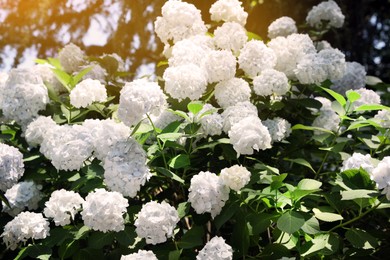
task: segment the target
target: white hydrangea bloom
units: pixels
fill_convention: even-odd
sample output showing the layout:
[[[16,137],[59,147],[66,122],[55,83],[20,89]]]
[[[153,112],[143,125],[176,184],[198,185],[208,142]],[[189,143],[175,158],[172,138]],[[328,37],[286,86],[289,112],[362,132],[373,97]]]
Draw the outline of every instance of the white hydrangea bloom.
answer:
[[[52,69],[55,68],[51,65],[47,64],[38,64],[33,67],[34,72],[40,76],[45,84],[50,84],[50,85],[58,95],[60,93],[66,92],[66,89],[62,84],[57,78],[54,73]]]
[[[277,61],[277,57],[275,53],[272,49],[267,47],[262,41],[256,40],[252,40],[247,42],[241,50],[238,59],[239,66],[248,76],[253,78],[259,74],[263,71],[267,69],[271,69],[275,67]]]
[[[80,125],[62,125],[60,126],[56,126],[45,135],[41,144],[40,152],[50,159],[54,167],[58,170],[78,170],[82,167],[84,162],[90,157],[93,151],[93,144],[91,135],[88,129]]]
[[[251,90],[248,83],[244,80],[240,78],[233,78],[228,80],[219,82],[215,87],[215,91],[214,93],[217,103],[223,108],[237,104],[238,102],[242,102],[249,101],[251,94]]]
[[[198,260],[232,260],[233,258],[233,251],[231,246],[227,244],[226,244],[225,240],[221,237],[215,236],[208,242],[206,244],[203,248],[198,254],[196,258]]]
[[[320,110],[320,114],[316,117],[311,126],[323,128],[334,132],[337,132],[339,128],[340,118],[337,113],[332,110],[326,110]],[[315,130],[313,133],[317,135],[322,134],[325,132]]]
[[[106,70],[100,64],[96,62],[91,62],[91,63],[85,66],[82,66],[80,69],[82,70],[87,68],[91,68],[91,69],[87,74],[83,76],[83,80],[88,79],[98,80],[100,83],[104,84],[106,80],[106,78],[108,74]]]
[[[390,111],[388,110],[380,110],[375,116],[374,118],[377,120],[381,127],[386,128],[390,128]]]
[[[230,139],[230,143],[232,144],[234,149],[237,153],[237,156],[241,156],[239,155],[242,154],[248,155],[253,154],[254,150],[259,151],[259,149],[263,150],[271,148],[271,137],[267,127],[264,126],[261,121],[257,116],[250,116],[241,120],[237,123],[233,125],[228,133]]]
[[[299,62],[304,56],[308,54],[313,54],[317,52],[314,46],[313,42],[307,34],[292,34],[284,38],[280,36],[271,40],[268,45],[275,53],[277,57],[277,61],[275,67],[275,69],[282,72],[286,74],[289,79],[296,79],[295,70]]]
[[[10,208],[2,201],[3,207],[3,212],[5,212],[12,216],[15,216],[26,209],[26,208],[30,210],[34,210],[38,208],[38,204],[41,198],[40,186],[36,185],[33,181],[24,181],[16,184],[9,189],[5,192],[5,196],[8,200],[11,207]]]
[[[51,234],[49,234],[50,229],[49,226],[49,222],[45,219],[41,213],[26,212],[22,212],[4,226],[4,231],[1,236],[6,246],[12,250],[15,250],[20,242],[25,242],[31,238],[35,240],[40,239],[44,239]]]
[[[237,123],[244,118],[251,116],[258,116],[258,112],[256,106],[254,106],[251,102],[248,101],[244,102],[240,102],[232,106],[227,107],[223,112],[221,115],[223,120],[223,132],[228,133],[232,126]]]
[[[26,140],[29,145],[34,147],[41,144],[43,141],[44,137],[48,132],[49,131],[57,126],[56,122],[50,117],[40,116],[35,119],[35,120],[28,124],[26,129],[25,132],[25,136]]]
[[[162,203],[158,203],[154,201],[151,201],[142,206],[142,208],[137,217],[134,224],[136,227],[136,232],[139,238],[145,238],[147,244],[153,244],[153,245],[165,242],[169,238],[173,236],[174,229],[179,221],[179,218],[177,210],[164,201]]]
[[[183,118],[167,110],[165,110],[158,116],[151,116],[151,119],[155,127],[160,128],[158,129],[163,129],[169,125],[171,123],[175,121],[179,121],[183,120]],[[146,123],[150,123],[149,121]]]
[[[383,189],[382,194],[386,194],[387,201],[388,200],[390,200],[390,156],[385,156],[379,163],[372,173],[372,178],[376,183],[378,189]]]
[[[165,91],[172,97],[180,101],[183,99],[188,98],[191,100],[196,100],[200,98],[205,91],[207,86],[207,77],[205,71],[198,66],[194,64],[187,64],[174,67],[170,67],[166,69],[163,75],[163,79],[165,80]]]
[[[175,43],[179,41],[192,36],[204,34],[208,31],[202,19],[200,10],[197,9],[194,5],[178,0],[169,0],[163,5],[162,10],[162,16],[158,17],[154,23],[156,35],[160,38],[162,42],[167,44],[171,40]]]
[[[10,188],[17,183],[19,179],[23,176],[24,172],[23,154],[16,148],[2,143],[0,143],[0,190],[5,191]]]
[[[2,105],[3,95],[5,84],[9,76],[8,77],[8,73],[1,71],[0,74],[0,110],[2,109]]]
[[[4,116],[9,119],[15,120],[19,125],[25,126],[35,118],[38,116],[38,111],[46,109],[46,104],[49,102],[48,91],[41,78],[38,74],[36,74],[32,68],[26,69],[17,68],[19,69],[12,69],[9,74],[9,77],[6,83],[2,94],[3,96],[2,108]]]
[[[52,193],[49,200],[45,203],[45,207],[43,213],[48,218],[53,218],[54,222],[56,226],[64,226],[70,224],[71,220],[74,220],[77,212],[81,209],[81,205],[85,200],[77,193],[73,191],[69,191],[62,189],[61,190],[57,190]]]
[[[260,75],[253,78],[253,88],[255,93],[260,96],[269,96],[274,94],[279,96],[284,95],[289,91],[291,87],[285,74],[276,70],[272,69],[265,69]]]
[[[116,142],[127,139],[130,135],[130,128],[125,125],[121,122],[115,122],[115,120],[109,119],[102,120],[94,119],[86,119],[82,125],[90,132],[92,139],[94,154],[98,159],[103,161]]]
[[[331,89],[339,93],[345,93],[347,90],[352,89],[357,89],[365,87],[366,83],[366,71],[364,67],[364,66],[357,62],[346,62],[346,69],[344,74],[341,79],[336,80],[332,80],[333,86],[332,84]]]
[[[124,220],[123,215],[126,211],[126,209],[129,205],[127,200],[118,192],[110,192],[103,189],[96,189],[96,190],[88,194],[84,201],[82,205],[83,210],[81,213],[84,225],[89,227],[94,230],[101,231],[105,233],[109,231],[114,231],[118,232],[124,229]]]
[[[137,193],[140,189],[150,177],[151,175],[146,165],[146,153],[138,142],[131,138],[116,142],[111,148],[108,152],[103,165],[105,171],[104,174],[104,181],[109,189],[122,193],[124,196],[135,197]]]
[[[214,37],[213,39],[216,46],[221,49],[230,50],[234,53],[238,53],[238,52],[244,45],[247,41],[248,37],[245,28],[241,25],[235,22],[226,22],[221,26],[215,29],[214,33]]]
[[[203,116],[199,119],[194,120],[199,122],[201,125],[200,130],[197,131],[201,133],[205,136],[209,136],[218,135],[222,134],[222,130],[223,120],[221,115],[217,112],[218,110],[210,104],[205,104],[202,109],[197,115],[197,117]],[[202,115],[207,112],[209,111],[214,111],[213,113],[205,115]]]
[[[314,42],[315,46],[317,51],[319,51],[327,49],[332,49],[332,48],[331,44],[327,41],[325,40],[321,40],[323,41]]]
[[[272,140],[272,142],[279,142],[284,139],[288,137],[291,133],[292,132],[291,128],[291,124],[286,120],[282,118],[278,117],[272,119],[268,119],[264,121],[262,121],[263,125],[267,127],[267,128],[270,133]]]
[[[321,3],[313,7],[309,12],[306,18],[306,22],[312,27],[321,28],[322,24],[323,21],[328,22],[331,27],[339,28],[342,27],[344,22],[345,16],[343,15],[341,10],[337,3],[332,0],[328,0],[328,1],[321,2]]]
[[[321,110],[333,110],[332,107],[332,101],[327,98],[323,97],[315,97],[316,100],[320,102],[321,102],[322,106],[320,109]],[[314,113],[318,112],[318,110],[316,109],[314,109]]]
[[[360,168],[364,169],[367,173],[372,174],[373,171],[375,167],[374,168],[373,158],[368,154],[364,155],[360,153],[356,152],[354,152],[351,157],[343,161],[342,167],[340,168],[341,172],[344,171],[351,169],[360,169]]]
[[[194,36],[187,39],[182,40],[178,42],[173,46],[171,50],[171,54],[168,60],[169,66],[172,67],[189,64],[194,64],[198,66],[201,66],[204,60],[208,53],[212,48],[212,38],[208,36],[202,36]]]
[[[353,103],[352,105],[352,109],[355,109],[362,105],[373,104],[381,104],[381,100],[379,95],[374,91],[369,89],[364,88],[360,88],[353,91],[358,92],[356,93],[360,94],[360,98]]]
[[[156,82],[151,82],[146,79],[138,79],[131,82],[127,82],[120,92],[120,98],[118,110],[118,117],[125,125],[130,126],[136,125],[140,121],[145,118],[147,114],[159,115],[167,106],[166,96]]]
[[[203,68],[206,72],[208,79],[209,83],[217,82],[230,79],[234,77],[236,72],[236,59],[234,55],[230,51],[224,50],[211,50],[205,58],[204,65],[203,63]]]
[[[139,249],[137,253],[133,253],[128,255],[122,255],[120,259],[121,260],[158,260],[156,256],[153,252],[154,251],[144,250]]]
[[[222,169],[220,175],[220,176],[223,181],[229,188],[238,192],[241,189],[246,185],[248,184],[250,180],[251,174],[244,166],[236,165],[230,166],[232,167]]]
[[[289,35],[297,32],[296,22],[291,18],[286,16],[284,16],[277,19],[270,24],[268,28],[268,37],[271,39],[281,36],[285,37]]]
[[[222,208],[225,204],[229,197],[230,189],[226,186],[221,178],[215,174],[207,171],[205,172],[201,171],[200,173],[192,177],[188,196],[188,200],[191,204],[191,205],[195,210],[197,214],[202,214],[206,212],[210,212],[213,219],[221,212]]]
[[[77,108],[86,107],[90,105],[94,102],[104,102],[107,98],[107,92],[104,85],[98,80],[87,78],[89,79],[85,79],[76,85],[74,89],[72,89],[69,96],[70,98],[70,102],[73,106]]]
[[[318,84],[322,82],[327,79],[334,80],[340,79],[345,74],[346,68],[345,55],[337,49],[329,48],[331,49],[325,49],[316,54],[309,54],[304,56],[299,62],[295,71],[297,79],[303,84]]]
[[[84,58],[85,54],[80,48],[72,43],[71,43],[67,45],[58,53],[58,58],[65,72],[71,74],[75,72],[79,71],[80,68],[85,62]]]
[[[212,5],[209,11],[211,15],[211,20],[217,22],[221,21],[228,22],[236,22],[242,25],[243,26],[245,26],[248,15],[244,10],[240,1],[236,0],[219,0],[212,4]]]

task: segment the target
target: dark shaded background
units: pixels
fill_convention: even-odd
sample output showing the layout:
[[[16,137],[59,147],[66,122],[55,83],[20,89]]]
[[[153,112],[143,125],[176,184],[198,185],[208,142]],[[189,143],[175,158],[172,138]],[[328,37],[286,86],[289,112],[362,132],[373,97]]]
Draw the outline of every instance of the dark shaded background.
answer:
[[[163,59],[160,55],[162,48],[161,42],[155,36],[153,30],[153,23],[156,17],[160,15],[162,6],[165,0],[12,0],[0,0],[0,70],[7,70],[34,57],[45,58],[49,56],[55,56],[59,49],[69,42],[77,44],[89,55],[98,55],[115,52],[125,59],[128,71],[141,73],[153,70],[157,61]],[[346,18],[343,28],[332,31],[325,35],[325,39],[344,52],[348,61],[357,61],[365,65],[369,75],[376,75],[386,82],[390,82],[390,0],[337,0]],[[281,16],[290,16],[299,24],[303,24],[308,11],[321,0],[243,0],[244,7],[249,14],[246,30],[254,32],[266,39],[268,26],[272,21]],[[187,1],[193,3],[202,11],[203,19],[209,23],[209,14],[208,10],[214,1],[196,0]],[[88,33],[90,27],[95,28],[94,33]],[[96,31],[103,31],[99,35]]]

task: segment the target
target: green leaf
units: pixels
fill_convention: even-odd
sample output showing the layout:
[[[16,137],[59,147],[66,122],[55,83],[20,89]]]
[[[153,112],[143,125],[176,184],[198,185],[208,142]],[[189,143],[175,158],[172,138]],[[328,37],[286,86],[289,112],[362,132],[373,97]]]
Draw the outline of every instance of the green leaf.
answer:
[[[375,185],[371,179],[369,173],[368,173],[362,169],[358,170],[359,169],[351,169],[340,173],[341,182],[349,188],[352,189],[363,189],[370,190],[375,189]],[[340,185],[340,179],[335,182]]]
[[[346,103],[346,101],[344,97],[338,93],[332,90],[327,88],[321,87],[321,89],[322,89],[332,96],[342,107],[345,107]]]
[[[348,101],[352,103],[360,99],[361,95],[357,92],[352,90],[348,90],[346,93],[346,95],[348,99]]]
[[[88,67],[82,70],[76,75],[73,78],[71,84],[72,82],[72,89],[76,86],[85,75],[92,70],[93,67],[91,66],[92,67]]]
[[[114,238],[114,233],[112,232],[105,233],[96,231],[98,232],[94,232],[89,236],[88,241],[88,243],[89,247],[98,249],[102,248],[107,245],[109,245],[113,242]]]
[[[299,213],[295,211],[287,211],[278,219],[277,224],[277,226],[280,230],[285,232],[289,234],[291,234],[299,230],[305,223],[306,222],[304,217]]]
[[[233,232],[231,238],[231,244],[233,248],[237,249],[237,253],[243,256],[246,255],[249,247],[250,239],[250,235],[249,237],[250,232],[249,230],[250,224],[246,219],[244,214],[246,214],[241,210],[236,213],[236,223],[233,228]]]
[[[313,212],[316,218],[323,221],[327,222],[331,222],[343,220],[343,218],[341,215],[333,213],[328,212],[324,212],[317,208],[313,208]]]
[[[157,139],[158,138],[162,141],[164,142],[169,141],[175,141],[180,138],[185,134],[182,133],[165,133],[157,135]]]
[[[52,70],[56,77],[66,89],[67,89],[69,93],[71,90],[69,86],[70,82],[71,84],[72,77],[70,75],[63,71],[59,69],[54,69]]]
[[[297,188],[301,190],[315,190],[319,189],[322,185],[322,183],[313,179],[303,179],[298,183]],[[309,165],[311,168],[310,164]]]
[[[5,203],[8,208],[12,208],[11,207],[7,198],[4,194],[3,191],[0,191],[0,200]]]
[[[192,113],[193,115],[197,115],[203,108],[204,105],[203,104],[201,101],[194,101],[192,102],[191,102],[187,105],[188,111]]]
[[[252,235],[259,235],[259,234],[264,232],[270,227],[273,220],[277,218],[277,213],[272,214],[262,213],[251,213],[253,214],[249,214],[247,218],[249,223],[252,227]]]
[[[255,39],[253,40],[258,40],[262,41],[261,35],[260,37],[259,35],[252,32],[247,31],[246,33],[248,37],[248,41],[252,40]]]
[[[386,106],[378,104],[364,104],[366,105],[362,105],[354,109],[354,111],[364,111],[381,110],[390,110],[390,108]]]
[[[167,111],[168,111],[181,117],[185,119],[186,121],[191,122],[191,120],[185,112],[178,110],[167,109]]]
[[[184,234],[178,243],[177,243],[180,248],[184,249],[188,249],[193,248],[197,246],[203,245],[203,241],[204,231],[203,227],[199,226],[194,226]]]
[[[79,243],[77,240],[73,240],[62,244],[61,245],[58,250],[58,253],[62,260],[63,259],[68,258],[74,255],[79,249]]]
[[[309,162],[302,158],[291,159],[289,158],[284,158],[285,161],[289,161],[294,163],[299,164],[308,168],[314,173],[315,173],[315,170],[314,170]]]
[[[380,78],[373,76],[366,76],[366,84],[370,86],[373,86],[383,82]]]
[[[307,220],[301,228],[305,233],[314,235],[320,232],[320,229],[318,220],[313,216]]]
[[[213,221],[217,230],[219,230],[228,220],[232,218],[233,215],[237,212],[240,207],[238,201],[230,202],[230,199],[223,208],[220,214],[215,217],[214,221]]]
[[[170,251],[169,254],[169,260],[179,260],[180,258],[180,256],[182,252],[182,250],[176,250],[174,251]]]
[[[162,167],[155,167],[156,171],[164,175],[165,176],[170,178],[174,180],[184,184],[184,180],[177,175],[172,172],[169,170]]]
[[[378,196],[379,194],[377,191],[373,190],[355,189],[357,190],[353,190],[341,191],[342,200],[351,200],[363,198],[372,198]]]
[[[48,60],[49,64],[56,68],[61,70],[63,69],[61,64],[58,58],[52,58],[50,57],[46,60]]]
[[[77,240],[84,238],[89,232],[91,230],[90,228],[86,226],[82,226],[77,232],[78,233],[75,233],[74,239]]]
[[[335,135],[333,134],[335,133],[330,130],[323,128],[319,127],[307,126],[301,124],[297,124],[295,125],[290,129],[295,130],[304,130],[315,131],[319,131],[329,133]]]
[[[19,251],[18,255],[13,259],[16,260],[27,258],[26,257],[28,256],[33,259],[41,259],[43,260],[50,259],[52,253],[52,249],[46,246],[47,245],[37,244],[31,244]]]
[[[135,231],[135,228],[131,226],[125,226],[125,229],[116,233],[115,232],[115,237],[118,242],[122,245],[127,247],[135,242],[135,240],[137,237],[137,235]]]
[[[189,213],[190,207],[190,202],[183,202],[179,204],[177,208],[178,215],[180,219],[184,217]]]
[[[316,235],[315,238],[310,241],[303,247],[303,251],[301,254],[301,256],[305,257],[309,255],[319,251],[323,249],[327,246],[327,241],[329,237],[329,234],[318,234],[320,235]]]
[[[377,247],[378,247],[378,243],[377,239],[364,230],[351,228],[346,232],[345,236],[347,239],[353,246],[357,248],[368,249],[373,249]]]
[[[168,165],[172,168],[177,169],[184,168],[190,165],[190,160],[188,155],[186,154],[180,154],[169,160]]]

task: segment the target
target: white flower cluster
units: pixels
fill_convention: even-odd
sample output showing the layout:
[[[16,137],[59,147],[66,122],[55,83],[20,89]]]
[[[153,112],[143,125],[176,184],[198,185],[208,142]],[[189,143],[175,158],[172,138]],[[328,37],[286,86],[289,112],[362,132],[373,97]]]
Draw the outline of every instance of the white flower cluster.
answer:
[[[360,153],[356,152],[354,152],[351,157],[343,161],[342,167],[341,167],[340,171],[345,171],[351,169],[360,169],[360,168],[364,169],[367,173],[372,174],[373,171],[375,167],[373,162],[373,158],[368,154],[364,155]]]
[[[241,189],[246,185],[248,184],[250,180],[251,174],[244,166],[236,165],[230,166],[232,167],[222,169],[220,175],[220,177],[223,181],[229,188],[238,192]]]
[[[175,43],[191,36],[205,34],[207,29],[201,17],[200,11],[194,5],[178,0],[169,0],[163,5],[162,10],[162,17],[157,17],[157,18],[154,24],[156,33],[163,43],[167,44],[171,40]]]
[[[120,260],[158,260],[156,256],[152,251],[147,250],[143,250],[139,249],[137,253],[133,253],[128,255],[125,255],[121,256]]]
[[[390,201],[390,156],[386,156],[381,160],[377,166],[373,171],[371,176],[374,181],[376,182],[378,190],[379,189],[383,189],[382,194],[386,194],[386,198]]]
[[[2,109],[2,105],[3,95],[5,84],[9,76],[8,77],[8,73],[1,71],[0,74],[0,109]]]
[[[62,93],[66,91],[65,87],[62,84],[57,78],[53,72],[54,67],[48,64],[38,64],[33,67],[34,72],[42,78],[43,82],[47,85],[49,84],[57,94],[58,94]]]
[[[72,43],[71,43],[67,45],[58,53],[58,58],[65,72],[71,74],[75,72],[79,71],[80,67],[85,63],[84,57],[85,55],[83,51],[77,46]]]
[[[326,79],[335,80],[342,78],[345,73],[346,69],[345,55],[337,49],[330,48],[322,50],[318,53],[305,55],[299,62],[295,71],[296,76],[300,83],[305,84],[319,84],[326,80]]]
[[[277,61],[275,67],[275,69],[282,72],[286,74],[289,79],[296,79],[295,70],[297,67],[297,65],[304,56],[308,54],[315,54],[316,50],[313,42],[307,34],[292,34],[285,37],[277,37],[273,39],[268,43],[268,47],[269,47],[273,50],[277,57]]]
[[[4,115],[6,118],[14,120],[20,125],[25,126],[37,116],[39,111],[45,109],[46,105],[49,101],[48,92],[40,76],[36,74],[32,68],[26,69],[16,68],[18,69],[12,69],[9,73],[9,77],[5,84],[2,95],[3,95],[1,107]]]
[[[230,139],[230,143],[232,144],[234,149],[237,153],[237,157],[241,154],[248,155],[253,154],[254,150],[259,151],[259,149],[263,150],[271,148],[271,137],[267,127],[264,126],[261,121],[257,116],[248,116],[241,120],[237,123],[233,125],[228,133]]]
[[[268,28],[268,37],[271,39],[281,36],[285,37],[291,34],[297,33],[297,30],[296,23],[292,18],[285,16],[284,16],[277,19],[270,24]]]
[[[381,127],[386,128],[390,128],[390,111],[388,110],[381,110],[374,116],[375,120],[377,120]]]
[[[151,116],[151,119],[155,127],[160,128],[158,129],[163,129],[169,125],[171,123],[175,121],[179,121],[183,118],[167,110],[165,110],[158,116]],[[149,121],[146,123],[150,123]]]
[[[110,192],[103,189],[96,189],[95,191],[88,194],[84,201],[82,205],[83,210],[81,213],[85,225],[95,230],[104,232],[113,231],[120,232],[118,231],[124,230],[124,220],[123,215],[126,211],[126,209],[129,205],[127,200],[121,194],[117,192]]]
[[[337,132],[339,127],[340,119],[340,118],[336,112],[332,109],[330,100],[327,99],[322,97],[317,97],[315,99],[321,102],[322,106],[318,112],[319,112],[319,114],[315,119],[312,124],[312,126],[317,127],[323,128],[334,132]],[[321,131],[317,131],[317,130],[313,133],[317,135],[322,134],[324,133]]]
[[[206,136],[220,135],[222,132],[223,121],[222,116],[218,113],[216,108],[209,104],[205,104],[202,109],[198,114],[197,117],[202,117],[199,119],[197,119],[201,125],[199,132]],[[211,114],[203,115],[203,114],[205,113],[209,113]],[[215,111],[211,113],[210,112],[210,111]]]
[[[251,116],[258,116],[258,112],[256,106],[251,103],[252,102],[246,101],[244,102],[240,102],[234,105],[230,106],[225,109],[221,115],[223,120],[223,131],[227,134],[230,130],[233,125],[237,123],[244,118]]]
[[[251,94],[251,90],[248,83],[244,79],[238,78],[233,78],[228,80],[219,82],[215,87],[215,91],[214,94],[217,102],[222,108],[226,108],[230,106],[237,104],[238,102],[242,102],[249,101]]]
[[[332,80],[333,85],[331,86],[331,90],[332,89],[339,93],[344,94],[347,90],[352,89],[357,89],[365,87],[366,83],[366,71],[364,67],[364,66],[359,63],[355,62],[346,62],[346,70],[342,78],[341,78],[337,80]]]
[[[23,154],[16,148],[2,143],[0,143],[0,190],[5,191],[10,188],[17,183],[19,179],[23,176],[24,172]]]
[[[35,120],[28,124],[25,133],[25,137],[27,142],[30,146],[34,147],[41,144],[43,142],[44,138],[44,137],[49,131],[57,126],[55,122],[51,117],[40,116],[35,119]]]
[[[241,25],[235,22],[226,22],[219,27],[215,29],[213,41],[218,48],[232,51],[234,53],[238,53],[240,49],[244,46],[248,39],[245,28]]]
[[[290,135],[292,131],[291,128],[291,124],[286,120],[282,118],[278,117],[272,119],[268,119],[264,121],[262,121],[263,125],[266,126],[271,136],[272,142],[279,142],[286,138]]]
[[[171,49],[168,61],[170,67],[173,67],[188,64],[194,64],[200,67],[203,62],[204,58],[210,50],[214,49],[214,44],[212,38],[206,35],[196,35],[198,36],[193,36],[187,39],[182,40],[176,43]]]
[[[121,122],[116,122],[112,119],[98,120],[100,119],[87,119],[82,124],[90,133],[92,139],[94,154],[98,159],[103,161],[116,142],[127,139],[130,135],[130,129],[125,125]]]
[[[207,171],[205,172],[201,171],[200,173],[192,177],[190,186],[189,191],[188,200],[197,213],[200,214],[207,212],[211,213],[212,219],[219,214],[229,197],[229,188],[226,186],[221,178],[215,174]]]
[[[81,70],[89,68],[91,68],[91,69],[87,74],[83,76],[82,80],[89,79],[98,80],[99,82],[103,84],[106,82],[107,72],[99,63],[95,62],[92,62],[89,64],[81,67]]]
[[[147,244],[153,244],[153,245],[165,242],[169,238],[173,236],[173,232],[175,227],[179,220],[179,218],[177,210],[164,201],[162,203],[158,203],[154,201],[152,201],[143,205],[134,224],[136,227],[136,232],[139,238],[145,238]]]
[[[4,230],[1,236],[4,242],[10,250],[15,250],[17,247],[19,242],[26,242],[29,238],[36,239],[44,239],[51,234],[49,234],[50,229],[49,226],[49,222],[45,219],[41,213],[23,212],[18,215],[12,220],[5,225]]]
[[[55,225],[58,226],[60,225],[63,226],[70,224],[71,219],[74,220],[77,212],[81,209],[81,205],[85,200],[77,193],[73,191],[69,191],[62,189],[61,190],[57,190],[52,193],[49,200],[45,203],[45,207],[43,213],[48,218],[53,218]]]
[[[231,51],[223,50],[210,50],[205,58],[203,65],[204,72],[202,72],[207,74],[208,83],[212,83],[231,79],[235,76],[236,70],[236,58]]]
[[[80,125],[57,125],[46,133],[43,138],[40,149],[40,152],[50,159],[54,167],[58,170],[78,170],[82,167],[84,162],[92,155],[93,147],[92,138],[88,129]]]
[[[243,4],[238,0],[219,0],[212,4],[212,5],[210,9],[211,19],[213,21],[220,22],[218,21],[231,22],[236,22],[243,26],[245,26],[248,15],[241,6]]]
[[[206,244],[203,248],[198,254],[196,258],[198,260],[232,260],[233,258],[233,251],[231,246],[227,244],[226,244],[225,240],[221,237],[216,236],[206,243]]]
[[[85,79],[76,85],[71,91],[69,96],[70,98],[70,102],[74,107],[79,108],[86,107],[90,105],[94,102],[102,102],[106,101],[107,97],[107,92],[105,87],[99,80],[93,79],[87,78],[89,79]]]
[[[271,69],[275,67],[277,61],[277,57],[275,53],[272,49],[267,47],[262,41],[256,40],[252,40],[247,42],[241,50],[238,59],[239,66],[248,76],[253,78],[259,74],[263,71],[267,69]]]
[[[5,192],[5,196],[8,200],[11,207],[9,208],[3,201],[3,212],[7,212],[10,216],[15,216],[26,209],[25,208],[30,210],[34,210],[38,208],[38,204],[41,199],[41,195],[40,188],[42,188],[31,181],[24,181],[16,184]]]
[[[259,76],[254,77],[253,82],[253,88],[255,93],[260,96],[269,96],[274,94],[279,96],[284,95],[289,91],[291,87],[285,74],[281,72],[277,71],[273,69],[267,69],[261,72]]]
[[[118,117],[125,125],[129,126],[133,126],[146,117],[146,114],[150,114],[159,115],[167,106],[166,98],[167,98],[159,86],[156,82],[151,82],[146,79],[139,79],[131,82],[127,82],[121,90],[120,94],[120,98],[118,110]]]
[[[353,110],[359,107],[359,106],[371,104],[381,104],[381,100],[379,95],[374,91],[369,89],[364,88],[360,88],[353,91],[357,92],[360,96],[360,98],[353,103],[352,106],[352,110]]]
[[[104,174],[104,181],[109,189],[122,193],[124,196],[135,197],[137,193],[140,189],[150,177],[151,175],[146,165],[146,154],[142,147],[138,142],[131,138],[119,141],[112,145],[105,158],[103,166],[105,171]]]
[[[168,67],[165,71],[163,75],[163,79],[165,80],[165,91],[172,97],[180,101],[183,99],[188,98],[191,100],[196,100],[200,98],[205,91],[207,86],[207,78],[204,71],[197,65],[189,63],[190,64],[186,64],[173,67]]]
[[[342,13],[341,9],[340,8],[337,4],[337,3],[332,0],[328,0],[328,1],[321,2],[321,3],[313,7],[309,12],[306,18],[306,21],[310,26],[320,28],[322,25],[323,21],[328,22],[331,27],[339,28],[343,26],[345,17]]]

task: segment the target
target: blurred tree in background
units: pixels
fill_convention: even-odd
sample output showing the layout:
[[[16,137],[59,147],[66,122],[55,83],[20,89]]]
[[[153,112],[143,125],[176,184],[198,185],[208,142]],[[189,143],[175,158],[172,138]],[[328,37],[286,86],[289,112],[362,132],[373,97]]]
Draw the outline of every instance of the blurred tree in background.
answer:
[[[154,35],[153,23],[156,17],[160,15],[162,6],[165,0],[48,0],[33,1],[13,0],[0,0],[0,70],[6,70],[36,58],[55,56],[59,49],[69,42],[73,42],[82,48],[89,55],[100,55],[104,53],[116,53],[125,59],[127,68],[130,72],[142,74],[153,72],[156,64],[161,58],[162,43]],[[386,82],[390,82],[390,0],[337,0],[346,17],[344,28],[326,34],[325,39],[344,52],[348,61],[356,61],[365,65],[369,75],[376,75]],[[249,14],[247,29],[267,39],[267,28],[270,23],[281,16],[290,16],[300,25],[304,23],[307,12],[322,0],[243,0],[245,9]],[[202,10],[203,18],[208,22],[208,11],[213,1],[188,0]]]

